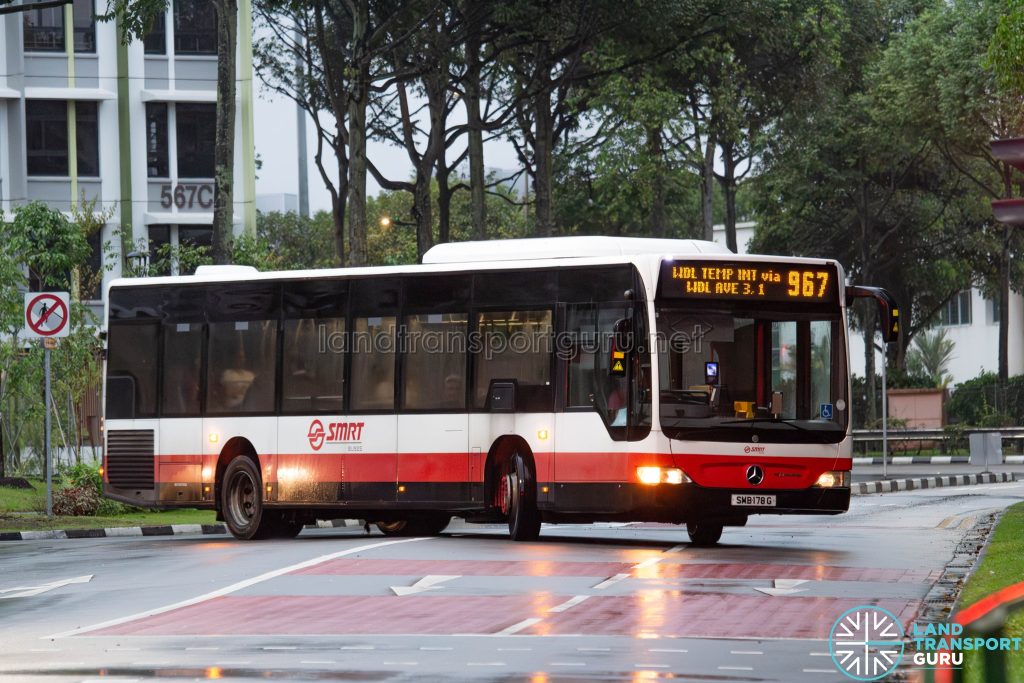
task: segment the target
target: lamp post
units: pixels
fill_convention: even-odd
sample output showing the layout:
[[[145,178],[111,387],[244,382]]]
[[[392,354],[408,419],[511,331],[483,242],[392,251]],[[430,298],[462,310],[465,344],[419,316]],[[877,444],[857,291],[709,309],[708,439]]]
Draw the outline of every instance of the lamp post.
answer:
[[[137,277],[144,277],[148,276],[149,259],[149,255],[148,251],[137,250],[128,253],[127,258],[131,265]]]

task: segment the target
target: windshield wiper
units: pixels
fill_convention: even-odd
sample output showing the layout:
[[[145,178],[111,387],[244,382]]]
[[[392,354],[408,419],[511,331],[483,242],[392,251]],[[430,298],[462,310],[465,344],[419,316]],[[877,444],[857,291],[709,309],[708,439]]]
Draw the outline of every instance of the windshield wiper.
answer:
[[[761,423],[782,424],[789,426],[801,431],[814,431],[807,428],[796,423],[795,419],[754,418],[746,419],[732,420],[718,423],[718,425],[751,424]]]

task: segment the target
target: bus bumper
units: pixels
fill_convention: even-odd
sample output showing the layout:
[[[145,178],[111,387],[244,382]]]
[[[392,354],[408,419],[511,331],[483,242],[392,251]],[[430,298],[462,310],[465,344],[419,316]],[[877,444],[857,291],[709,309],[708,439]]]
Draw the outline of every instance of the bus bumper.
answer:
[[[570,517],[583,521],[645,521],[679,523],[706,520],[742,523],[751,514],[803,515],[831,515],[844,513],[849,509],[850,487],[759,490],[747,489],[709,488],[689,483],[679,485],[605,484],[565,484],[555,486],[557,513],[545,514],[545,519],[569,521]],[[774,496],[774,506],[732,505],[733,494]]]

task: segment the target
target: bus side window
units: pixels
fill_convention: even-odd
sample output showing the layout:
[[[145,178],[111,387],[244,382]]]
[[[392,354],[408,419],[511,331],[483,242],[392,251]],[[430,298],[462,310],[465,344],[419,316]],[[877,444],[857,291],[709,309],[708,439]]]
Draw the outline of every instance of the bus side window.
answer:
[[[466,401],[466,364],[468,316],[464,313],[433,313],[406,316],[404,322],[405,350],[402,393],[402,408],[417,410],[434,409],[443,410],[464,410]]]
[[[345,354],[347,350],[346,321],[349,283],[341,279],[292,280],[283,284],[282,397],[281,409],[283,413],[299,414],[304,413],[340,412],[344,411],[345,367]]]
[[[215,322],[209,324],[209,367],[207,381],[207,408],[209,413],[249,413],[270,412],[274,410],[274,398],[277,328],[277,320],[252,320],[248,321]]]
[[[306,319],[284,321],[284,343],[282,386],[282,411],[288,413],[323,412],[339,412],[343,411],[345,324],[344,318]]]
[[[352,361],[351,366],[351,409],[356,410],[388,410],[394,408],[394,389],[396,350],[396,318],[392,316],[354,318],[353,324],[353,336],[351,346]]]
[[[164,323],[163,330],[164,339],[162,371],[163,375],[162,390],[161,415],[168,416],[195,415],[200,414],[200,384],[201,374],[200,362],[202,355],[202,325],[197,323],[171,323]]]
[[[108,346],[107,375],[112,381],[108,381],[106,418],[110,419],[152,417],[156,416],[157,392],[157,357],[154,351],[158,344],[159,327],[155,321],[143,324],[120,322],[114,321],[110,326]],[[132,392],[130,397],[123,394],[128,391]]]
[[[477,315],[477,328],[479,351],[474,355],[475,383],[473,395],[474,407],[480,409],[486,406],[488,388],[493,379],[516,378],[518,386],[517,399],[520,411],[529,412],[533,411],[544,412],[552,410],[553,396],[551,385],[551,357],[553,350],[553,316],[551,310],[527,310],[523,311],[500,311],[482,312]]]

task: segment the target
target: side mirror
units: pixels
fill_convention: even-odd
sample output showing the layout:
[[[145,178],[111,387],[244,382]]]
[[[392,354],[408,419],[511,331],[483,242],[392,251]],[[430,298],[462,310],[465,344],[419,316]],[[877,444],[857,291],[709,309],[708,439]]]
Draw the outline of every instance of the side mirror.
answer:
[[[879,310],[883,341],[889,343],[897,341],[899,337],[900,324],[899,317],[899,309],[895,298],[886,290],[878,287],[858,286],[847,286],[846,291],[846,299],[848,307],[856,298],[873,298],[877,303]]]

